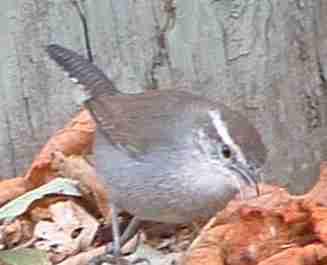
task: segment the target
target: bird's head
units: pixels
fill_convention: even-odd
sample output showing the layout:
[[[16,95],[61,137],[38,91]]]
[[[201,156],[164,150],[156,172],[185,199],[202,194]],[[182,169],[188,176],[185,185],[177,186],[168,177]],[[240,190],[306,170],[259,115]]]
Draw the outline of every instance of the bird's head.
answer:
[[[224,104],[218,108],[207,111],[198,122],[195,127],[193,140],[198,149],[210,162],[210,167],[216,174],[229,180],[229,182],[233,183],[238,190],[245,186],[250,186],[256,188],[257,195],[259,192],[257,184],[258,180],[258,169],[264,164],[266,157],[266,149],[263,143],[260,135],[257,129],[242,115],[229,109]]]

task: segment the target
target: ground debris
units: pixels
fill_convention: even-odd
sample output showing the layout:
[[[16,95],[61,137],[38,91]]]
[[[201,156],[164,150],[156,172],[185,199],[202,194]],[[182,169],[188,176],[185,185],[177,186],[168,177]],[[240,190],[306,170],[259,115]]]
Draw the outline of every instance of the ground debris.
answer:
[[[298,265],[314,265],[327,264],[327,242],[327,212],[325,191],[327,190],[327,163],[322,163],[320,180],[311,192],[303,196],[291,196],[284,190],[277,187],[261,186],[262,196],[245,201],[232,201],[225,210],[221,212],[205,226],[197,239],[192,243],[183,260],[183,265],[193,265],[203,263],[207,265],[250,265],[254,264],[267,265],[287,264]]]

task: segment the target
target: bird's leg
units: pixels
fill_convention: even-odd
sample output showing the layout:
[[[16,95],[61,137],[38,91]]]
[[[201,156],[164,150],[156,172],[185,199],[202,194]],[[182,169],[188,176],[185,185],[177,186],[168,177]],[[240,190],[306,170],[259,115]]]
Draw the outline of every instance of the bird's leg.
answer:
[[[128,225],[124,232],[122,236],[120,236],[119,222],[118,215],[118,211],[116,205],[113,203],[110,205],[112,213],[112,226],[113,242],[106,245],[106,255],[97,257],[88,264],[91,265],[97,265],[100,263],[106,262],[110,264],[116,264],[123,265],[128,264],[128,265],[141,263],[146,262],[150,264],[147,259],[139,258],[131,262],[121,257],[121,247],[131,238],[135,235],[139,226],[140,221],[137,217],[133,217],[133,218]],[[111,253],[113,256],[110,257]]]
[[[137,217],[133,217],[131,221],[129,223],[122,236],[120,236],[118,219],[118,215],[116,211],[115,206],[111,206],[112,212],[112,227],[113,239],[113,243],[109,243],[106,247],[107,247],[106,253],[112,254],[116,257],[120,256],[121,254],[121,247],[130,239],[136,234],[140,223],[140,221]],[[113,216],[116,215],[116,217]]]
[[[124,232],[120,238],[120,245],[122,246],[137,233],[138,228],[141,222],[135,215],[128,225]],[[134,265],[142,263],[147,263],[145,264],[151,265],[150,261],[146,258],[141,258],[139,257],[132,261],[131,264]],[[136,247],[137,249],[137,246]]]
[[[141,221],[136,217],[133,217],[133,218],[128,225],[124,232],[120,238],[120,245],[122,246],[130,239],[136,234]]]
[[[106,249],[105,254],[93,258],[89,261],[88,265],[97,265],[107,262],[105,263],[112,264],[129,264],[127,261],[120,258],[121,253],[120,248],[120,237],[118,213],[116,205],[113,203],[111,203],[110,206],[112,213],[112,226],[113,242],[112,244],[110,243],[106,245]]]
[[[111,246],[107,246],[107,254],[109,251],[109,253],[113,250],[113,252],[114,256],[117,258],[119,257],[121,253],[120,248],[121,244],[120,243],[120,234],[118,214],[117,209],[114,203],[111,203],[112,217],[112,224],[113,242],[113,249],[112,249],[111,250]]]

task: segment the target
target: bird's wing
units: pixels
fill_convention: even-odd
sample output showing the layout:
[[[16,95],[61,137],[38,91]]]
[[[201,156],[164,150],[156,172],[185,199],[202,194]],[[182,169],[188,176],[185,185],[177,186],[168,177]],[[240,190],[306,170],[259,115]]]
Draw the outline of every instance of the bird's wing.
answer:
[[[217,109],[221,113],[223,120],[230,120],[227,125],[229,131],[233,136],[233,140],[244,150],[253,150],[249,154],[249,158],[260,158],[257,164],[262,164],[266,157],[266,150],[258,133],[245,117],[231,110],[223,104],[190,94],[186,92],[170,90],[148,91],[144,94],[132,95],[123,95],[115,89],[114,85],[100,69],[82,56],[71,50],[55,44],[48,46],[47,51],[51,58],[66,70],[75,80],[84,85],[85,91],[89,93],[91,97],[85,104],[89,108],[104,134],[116,146],[121,146],[135,156],[146,153],[152,150],[175,148],[184,144],[188,137],[197,126],[196,121],[206,116],[208,110]]]
[[[100,128],[113,145],[122,147],[129,151],[129,153],[137,155],[149,152],[150,150],[166,148],[172,148],[182,142],[187,131],[185,127],[190,126],[190,122],[196,114],[191,114],[189,106],[194,105],[194,101],[197,97],[185,92],[169,91],[148,91],[142,94],[124,95],[115,89],[114,85],[103,72],[103,71],[82,56],[71,50],[56,44],[52,44],[47,47],[47,51],[50,57],[68,73],[77,82],[83,85],[85,90],[90,97],[84,104],[90,109]]]
[[[192,127],[198,111],[195,104],[199,98],[188,93],[173,91],[148,91],[142,94],[125,95],[111,96],[107,94],[103,94],[88,101],[86,105],[93,115],[102,131],[110,142],[116,146],[122,147],[128,151],[132,156],[138,156],[155,150],[175,148],[179,147],[186,143],[187,137],[192,131]]]

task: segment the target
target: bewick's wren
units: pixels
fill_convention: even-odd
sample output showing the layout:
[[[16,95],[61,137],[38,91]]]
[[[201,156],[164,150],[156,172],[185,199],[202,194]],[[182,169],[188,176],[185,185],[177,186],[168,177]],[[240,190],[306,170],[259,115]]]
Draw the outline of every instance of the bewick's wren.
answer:
[[[258,132],[245,117],[221,103],[185,92],[173,90],[153,90],[138,94],[124,94],[119,92],[100,69],[73,51],[57,45],[49,45],[47,49],[49,55],[77,81],[83,85],[88,96],[84,103],[92,114],[98,126],[95,147],[95,165],[99,175],[103,176],[109,185],[111,204],[113,211],[114,245],[117,253],[119,249],[119,232],[117,226],[117,209],[123,209],[136,216],[132,222],[135,226],[138,220],[152,220],[161,222],[176,223],[190,222],[196,218],[209,217],[225,207],[243,185],[256,185],[256,169],[264,163],[266,156],[266,150]]]

